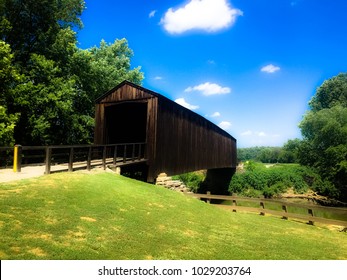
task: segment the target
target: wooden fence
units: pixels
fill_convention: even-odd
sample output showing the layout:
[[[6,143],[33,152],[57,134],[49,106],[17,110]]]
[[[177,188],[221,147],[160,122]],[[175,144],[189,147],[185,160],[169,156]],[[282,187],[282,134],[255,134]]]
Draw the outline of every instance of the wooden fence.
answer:
[[[0,151],[10,153],[7,151],[13,151],[13,170],[20,173],[23,166],[34,165],[45,165],[45,175],[55,171],[72,171],[75,169],[85,168],[90,170],[92,166],[102,165],[105,169],[107,164],[111,164],[115,166],[145,162],[145,151],[146,143],[121,143],[119,144],[97,145],[68,145],[46,146],[25,146],[17,145],[14,147],[4,147],[0,148]],[[4,159],[7,163],[10,159]]]
[[[343,226],[345,231],[347,227],[347,209],[343,208],[328,207],[316,205],[307,205],[272,199],[264,199],[248,198],[233,196],[213,195],[208,192],[205,194],[188,194],[191,196],[204,200],[208,203],[213,203],[217,206],[222,208],[229,209],[233,212],[241,211],[252,212],[256,212],[262,215],[269,214],[282,217],[284,219],[292,218],[307,221],[309,225],[314,225],[315,222],[319,223]],[[343,219],[327,218],[316,216],[316,212],[332,213],[333,215],[341,217]],[[307,214],[295,213],[289,210],[294,208],[297,209],[299,208]],[[216,201],[228,201],[232,205],[219,204],[215,204]],[[258,204],[258,207],[243,206],[239,205],[248,203],[253,204]],[[270,209],[269,205],[280,207],[282,211]]]

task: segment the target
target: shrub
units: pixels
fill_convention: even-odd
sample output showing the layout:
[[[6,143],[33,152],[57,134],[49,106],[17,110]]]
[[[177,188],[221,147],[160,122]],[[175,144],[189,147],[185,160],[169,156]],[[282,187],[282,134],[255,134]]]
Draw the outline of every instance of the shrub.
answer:
[[[241,193],[239,194],[246,197],[248,197],[257,198],[261,196],[262,195],[262,191],[256,190],[252,188],[248,188],[250,189],[246,189]]]
[[[176,178],[177,178],[183,182],[189,189],[189,190],[193,192],[197,192],[199,188],[201,183],[204,181],[205,175],[201,172],[189,172],[191,173],[186,173],[176,176]]]
[[[286,191],[288,187],[283,182],[279,182],[271,186],[267,186],[263,189],[263,193],[262,193],[265,198],[271,198],[276,195],[277,195]]]
[[[236,193],[241,193],[247,188],[245,180],[245,176],[242,175],[245,173],[236,173],[232,178],[229,188],[229,191],[231,194]]]
[[[261,191],[259,193],[267,197],[272,197],[284,192],[289,188],[293,188],[296,193],[304,193],[310,188],[318,191],[321,193],[325,193],[334,194],[334,188],[330,185],[322,182],[319,175],[312,170],[312,169],[294,164],[291,165],[287,164],[278,164],[266,169],[263,165],[251,163],[251,168],[246,168],[246,171],[242,173],[236,173],[232,179],[229,188],[229,192],[246,195],[250,193],[254,196],[254,190]]]

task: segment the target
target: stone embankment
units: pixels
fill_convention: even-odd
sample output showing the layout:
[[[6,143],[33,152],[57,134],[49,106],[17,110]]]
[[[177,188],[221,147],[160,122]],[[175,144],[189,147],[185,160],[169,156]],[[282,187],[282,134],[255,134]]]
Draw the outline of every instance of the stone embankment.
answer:
[[[186,185],[181,181],[172,179],[173,178],[169,176],[168,177],[166,173],[160,173],[156,180],[156,185],[162,186],[168,189],[180,192],[190,192]]]

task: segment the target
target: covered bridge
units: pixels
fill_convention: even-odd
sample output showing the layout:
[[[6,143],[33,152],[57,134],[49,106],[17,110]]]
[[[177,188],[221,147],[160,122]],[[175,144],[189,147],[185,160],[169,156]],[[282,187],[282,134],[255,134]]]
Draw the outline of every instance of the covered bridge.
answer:
[[[101,144],[132,143],[139,142],[146,142],[145,155],[148,171],[147,182],[153,182],[160,173],[164,172],[170,175],[175,175],[203,169],[236,169],[236,139],[220,128],[203,117],[192,111],[185,108],[162,95],[127,81],[124,81],[98,98],[96,102],[95,125],[94,144]]]

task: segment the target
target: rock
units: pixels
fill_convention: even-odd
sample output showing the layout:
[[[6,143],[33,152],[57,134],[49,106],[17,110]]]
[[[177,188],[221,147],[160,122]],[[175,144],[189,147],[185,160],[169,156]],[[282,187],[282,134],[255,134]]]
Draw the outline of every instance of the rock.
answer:
[[[184,183],[179,180],[173,180],[172,177],[168,176],[164,173],[160,173],[156,180],[156,185],[159,185],[164,187],[168,189],[180,192],[189,192],[189,190],[184,184]]]

